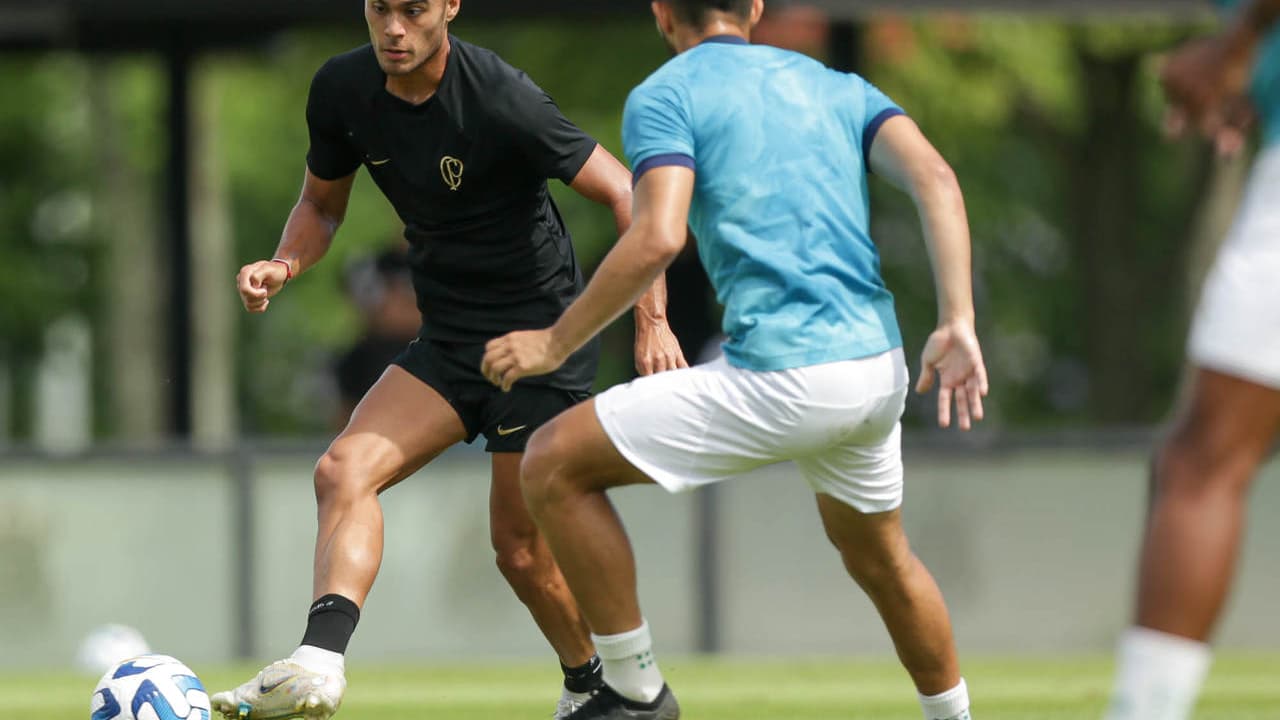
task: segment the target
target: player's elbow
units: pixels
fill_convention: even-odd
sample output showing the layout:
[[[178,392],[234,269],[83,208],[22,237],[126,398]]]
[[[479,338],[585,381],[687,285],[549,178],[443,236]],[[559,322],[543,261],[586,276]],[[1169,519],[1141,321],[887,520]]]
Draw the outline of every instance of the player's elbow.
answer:
[[[338,206],[334,204],[325,202],[323,198],[311,197],[304,194],[295,210],[310,213],[316,221],[330,228],[331,232],[336,232],[345,219],[346,206]]]
[[[939,155],[919,164],[913,173],[913,183],[918,195],[925,195],[958,192],[959,188],[958,178],[950,165]]]
[[[647,252],[648,259],[654,264],[664,267],[674,260],[684,247],[686,236],[685,232],[676,232],[662,228],[650,227],[643,234],[643,246]]]
[[[952,205],[958,202],[963,203],[962,194],[957,176],[953,169],[940,155],[916,167],[912,175],[913,195],[919,205],[939,204],[944,205]]]
[[[629,174],[625,180],[614,183],[608,188],[606,202],[614,211],[616,215],[621,214],[625,214],[629,215],[632,207],[633,199],[633,190]]]

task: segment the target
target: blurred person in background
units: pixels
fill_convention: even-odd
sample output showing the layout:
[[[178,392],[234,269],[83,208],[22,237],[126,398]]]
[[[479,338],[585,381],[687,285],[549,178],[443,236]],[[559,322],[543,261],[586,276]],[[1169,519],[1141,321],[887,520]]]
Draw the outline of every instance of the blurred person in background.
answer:
[[[936,282],[938,321],[925,346],[917,392],[939,385],[937,418],[943,428],[955,417],[962,430],[982,419],[987,377],[974,325],[968,220],[959,183],[946,161],[896,104],[859,76],[836,72],[798,53],[747,42],[763,10],[763,0],[659,0],[651,5],[663,38],[679,54],[631,92],[624,112],[623,141],[636,178],[634,223],[601,264],[582,296],[549,328],[514,332],[489,342],[484,359],[485,376],[506,391],[522,378],[552,371],[628,308],[682,251],[691,225],[700,255],[725,310],[722,360],[638,379],[567,410],[534,434],[525,458],[522,481],[526,499],[583,610],[604,667],[604,684],[571,720],[677,720],[681,711],[655,659],[650,629],[639,607],[634,554],[607,491],[624,485],[657,484],[672,493],[714,483],[775,463],[792,461],[814,493],[822,525],[849,573],[873,601],[913,682],[925,720],[970,720],[969,695],[960,668],[946,604],[930,572],[911,550],[900,518],[904,490],[899,423],[910,384],[892,297],[879,274],[879,255],[869,234],[868,171],[909,194],[917,205]]]
[[[1240,152],[1256,117],[1261,119],[1263,140],[1241,208],[1206,280],[1191,329],[1187,353],[1192,372],[1171,429],[1155,457],[1152,498],[1140,560],[1135,621],[1119,641],[1115,692],[1107,716],[1108,720],[1181,720],[1190,717],[1211,661],[1210,640],[1234,577],[1250,484],[1275,442],[1280,426],[1280,32],[1274,26],[1280,14],[1280,0],[1223,0],[1220,4],[1233,11],[1227,28],[1217,36],[1188,43],[1168,57],[1161,76],[1169,106],[1169,129],[1175,133],[1200,132],[1224,154]]]
[[[547,326],[580,292],[584,283],[567,229],[547,190],[552,177],[613,211],[619,233],[631,224],[631,175],[619,161],[564,117],[550,97],[525,75],[491,52],[452,37],[447,30],[461,8],[461,0],[365,0],[364,11],[371,43],[328,60],[313,78],[306,113],[311,140],[303,189],[272,258],[243,266],[236,281],[243,303],[250,313],[264,312],[286,283],[322,259],[343,220],[354,178],[362,164],[403,220],[422,330],[362,398],[348,424],[317,463],[314,478],[318,512],[313,597],[301,643],[290,657],[272,664],[240,687],[212,696],[213,708],[232,719],[267,720],[299,716],[322,720],[338,710],[345,688],[345,653],[380,565],[384,540],[379,494],[417,471],[452,445],[484,435],[491,458],[490,526],[498,567],[558,655],[565,676],[555,717],[565,717],[599,686],[601,671],[583,619],[521,496],[518,470],[527,439],[543,422],[588,397],[598,362],[596,345],[582,347],[557,371],[524,381],[510,393],[499,392],[479,372],[485,341],[512,330]],[[646,373],[686,364],[664,318],[666,290],[659,279],[636,309],[637,365]]]
[[[407,252],[402,246],[353,262],[344,272],[344,286],[347,295],[359,313],[362,330],[362,336],[338,358],[333,368],[340,404],[333,423],[339,430],[346,426],[355,407],[393,361],[418,334],[422,318],[417,306]]]

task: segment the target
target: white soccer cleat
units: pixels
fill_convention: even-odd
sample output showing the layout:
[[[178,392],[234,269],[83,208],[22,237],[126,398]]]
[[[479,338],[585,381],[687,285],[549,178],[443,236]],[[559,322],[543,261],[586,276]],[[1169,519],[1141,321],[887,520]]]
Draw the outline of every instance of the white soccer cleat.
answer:
[[[264,668],[255,678],[232,690],[214,694],[211,699],[212,708],[229,720],[284,720],[288,718],[302,718],[306,720],[327,720],[339,709],[347,683],[341,672],[328,674],[313,672],[289,660],[280,660]]]
[[[553,716],[553,720],[565,720],[570,717],[572,713],[579,709],[585,702],[591,698],[592,693],[576,693],[571,691],[566,688],[562,688],[562,694],[557,704],[556,710]]]

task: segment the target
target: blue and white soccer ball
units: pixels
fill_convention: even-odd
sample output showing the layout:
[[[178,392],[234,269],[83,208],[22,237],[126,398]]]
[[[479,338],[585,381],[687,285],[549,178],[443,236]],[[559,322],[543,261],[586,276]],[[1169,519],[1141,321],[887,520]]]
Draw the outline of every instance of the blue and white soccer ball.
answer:
[[[210,720],[210,699],[201,682],[190,668],[173,657],[153,654],[136,657],[120,662],[108,670],[100,680],[91,699],[91,720]]]

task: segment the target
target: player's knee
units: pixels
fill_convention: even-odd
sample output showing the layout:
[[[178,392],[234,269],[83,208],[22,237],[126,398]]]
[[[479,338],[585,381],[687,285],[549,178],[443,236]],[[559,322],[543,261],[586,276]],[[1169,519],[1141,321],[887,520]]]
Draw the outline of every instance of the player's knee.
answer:
[[[495,553],[497,566],[505,573],[510,570],[519,572],[528,568],[534,561],[536,551],[540,543],[537,527],[528,519],[515,520],[501,515],[491,515],[490,524],[490,544]]]
[[[553,500],[562,490],[563,475],[561,471],[562,463],[557,447],[556,434],[544,426],[534,433],[527,444],[521,465],[521,487],[526,503],[530,510],[536,514],[538,510]]]
[[[906,586],[909,563],[894,559],[882,558],[874,560],[854,563],[846,562],[846,568],[859,586],[872,595],[887,593],[898,595],[902,594],[902,589]]]
[[[330,503],[338,499],[348,487],[344,479],[349,474],[342,459],[331,451],[328,451],[319,458],[316,464],[314,474],[314,489],[317,502],[322,505]]]
[[[535,580],[538,573],[539,565],[537,557],[531,543],[515,541],[495,544],[495,562],[500,572],[513,587],[519,587]]]
[[[909,551],[901,552],[890,546],[874,547],[845,547],[836,544],[848,573],[864,588],[872,591],[900,586],[910,567],[913,557]]]
[[[1184,425],[1178,427],[1158,451],[1155,461],[1155,490],[1158,496],[1172,494],[1197,496],[1213,492],[1244,492],[1247,488],[1253,467],[1232,445],[1231,440],[1202,425]]]
[[[370,485],[372,472],[357,459],[357,455],[335,445],[325,452],[317,462],[314,473],[314,486],[317,502],[323,505],[342,501],[346,498],[354,498],[372,491]]]

